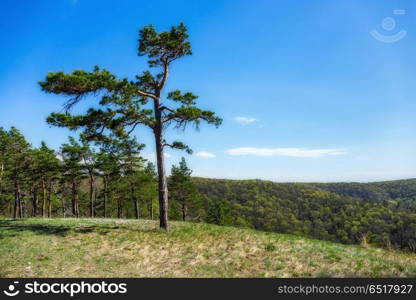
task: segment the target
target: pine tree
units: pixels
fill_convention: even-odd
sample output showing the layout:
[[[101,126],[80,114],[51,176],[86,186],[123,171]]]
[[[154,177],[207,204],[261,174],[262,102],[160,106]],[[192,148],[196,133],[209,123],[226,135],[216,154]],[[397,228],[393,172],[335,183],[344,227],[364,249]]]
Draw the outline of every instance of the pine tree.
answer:
[[[103,216],[106,218],[108,215],[109,197],[111,193],[110,186],[118,180],[120,179],[121,171],[121,163],[120,148],[118,147],[119,143],[118,144],[115,139],[110,141],[100,143],[100,148],[97,154],[97,165],[98,171],[102,178],[103,182]]]
[[[60,164],[54,150],[47,147],[46,143],[42,142],[40,148],[31,150],[30,153],[31,161],[29,169],[30,173],[33,196],[32,208],[33,212],[32,215],[37,216],[37,188],[40,184],[42,192],[41,217],[51,217],[52,203],[51,204],[52,190],[52,186],[59,176],[60,172]]]
[[[146,181],[146,185],[144,186],[142,190],[145,198],[146,198],[149,211],[149,216],[152,221],[154,218],[154,203],[155,193],[157,193],[157,174],[154,163],[148,162],[145,168],[144,172],[144,176]]]
[[[126,136],[132,134],[138,125],[143,125],[151,129],[154,136],[157,160],[159,200],[159,211],[160,227],[169,232],[168,217],[168,193],[164,157],[164,149],[168,147],[190,151],[189,147],[179,141],[167,142],[165,138],[166,129],[171,125],[183,129],[191,123],[197,128],[202,120],[219,127],[222,121],[214,112],[198,108],[195,101],[197,96],[189,92],[183,93],[178,90],[168,92],[165,100],[162,96],[170,73],[171,64],[178,59],[192,53],[186,27],[182,23],[177,26],[172,26],[170,30],[158,34],[153,26],[145,26],[139,33],[138,55],[148,57],[149,68],[158,70],[156,72],[146,71],[136,77],[137,80],[119,79],[108,71],[97,67],[91,72],[79,70],[69,74],[63,72],[49,73],[44,81],[39,83],[44,91],[69,96],[66,106],[68,110],[78,102],[88,95],[102,95],[99,102],[100,108],[90,108],[85,115],[72,115],[68,112],[51,114],[47,121],[53,125],[73,129],[84,128],[85,134],[91,139],[105,139],[107,130],[111,131],[118,136]],[[168,100],[177,105],[168,105]]]
[[[129,190],[130,198],[134,206],[135,212],[135,218],[138,219],[140,215],[139,208],[139,200],[137,195],[138,189],[140,189],[142,180],[141,176],[143,172],[144,162],[145,160],[139,155],[141,150],[145,146],[142,144],[138,144],[136,140],[131,138],[126,138],[119,141],[119,146],[121,150],[122,172],[124,176],[124,180],[126,184],[127,189]]]
[[[171,175],[169,179],[169,186],[171,198],[172,201],[176,201],[180,206],[181,212],[181,217],[184,222],[188,215],[189,208],[197,209],[200,204],[200,196],[198,191],[191,178],[192,170],[188,168],[184,157],[183,156],[178,166],[173,165],[171,171]]]
[[[5,148],[4,169],[5,175],[11,183],[14,196],[14,201],[13,218],[23,218],[25,214],[25,204],[23,200],[23,195],[22,190],[27,176],[27,172],[29,165],[29,154],[30,144],[25,139],[25,138],[17,128],[13,127],[7,132],[7,143]]]
[[[80,216],[80,210],[78,190],[81,180],[85,177],[82,171],[83,167],[82,162],[83,148],[73,137],[69,137],[69,143],[62,144],[60,151],[60,155],[62,159],[63,165],[62,169],[63,175],[67,180],[70,184],[71,188],[71,200],[72,212],[73,216],[78,217]]]
[[[0,127],[0,192],[1,192],[3,187],[4,181],[5,167],[7,150],[8,140],[8,136],[7,131]]]
[[[86,173],[88,177],[89,187],[89,215],[92,219],[95,215],[95,209],[96,187],[96,181],[95,179],[97,171],[96,169],[97,165],[97,156],[95,151],[90,145],[88,141],[81,135],[81,141],[82,143],[80,149],[80,153],[82,160],[83,169]]]

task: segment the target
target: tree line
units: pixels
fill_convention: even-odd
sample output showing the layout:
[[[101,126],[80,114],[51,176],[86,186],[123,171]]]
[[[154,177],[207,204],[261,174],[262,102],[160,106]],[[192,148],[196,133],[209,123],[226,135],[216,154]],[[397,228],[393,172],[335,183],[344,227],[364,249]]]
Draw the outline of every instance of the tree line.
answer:
[[[110,141],[90,143],[82,136],[77,139],[71,136],[58,150],[50,149],[44,141],[38,148],[32,147],[19,130],[13,127],[8,130],[0,127],[0,214],[14,218],[35,217],[81,217],[154,218],[159,216],[157,196],[157,183],[158,179],[154,164],[142,157],[140,152],[144,145],[140,144],[133,138],[114,138]],[[171,191],[171,216],[175,219],[188,220],[188,208],[192,209],[199,198],[197,190],[190,180],[191,171],[183,158],[177,166],[172,165],[172,175],[169,180],[169,187]]]
[[[416,200],[413,192],[416,188],[416,180],[396,181],[364,184],[358,183],[329,183],[321,184],[279,183],[257,180],[228,180],[195,178],[183,157],[177,165],[173,165],[167,183],[170,192],[169,218],[177,220],[203,222],[284,233],[288,233],[350,244],[368,243],[378,246],[399,248],[416,252]],[[77,139],[71,137],[55,151],[42,142],[39,148],[33,148],[15,127],[8,130],[0,128],[0,215],[12,217],[104,217],[153,219],[159,217],[158,178],[155,166],[140,155],[143,145],[132,138],[121,139],[113,137],[111,141],[89,143],[82,135]]]

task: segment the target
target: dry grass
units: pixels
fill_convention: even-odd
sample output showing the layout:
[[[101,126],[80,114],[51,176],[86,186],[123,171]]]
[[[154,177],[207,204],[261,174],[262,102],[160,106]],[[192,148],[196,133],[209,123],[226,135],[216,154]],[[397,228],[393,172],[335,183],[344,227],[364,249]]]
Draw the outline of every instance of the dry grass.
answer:
[[[203,224],[172,222],[173,230],[169,235],[157,229],[157,223],[145,220],[81,219],[56,219],[48,220],[36,219],[20,220],[0,219],[0,277],[207,277],[384,277],[416,277],[416,255],[407,253],[355,246],[350,246],[287,235]]]

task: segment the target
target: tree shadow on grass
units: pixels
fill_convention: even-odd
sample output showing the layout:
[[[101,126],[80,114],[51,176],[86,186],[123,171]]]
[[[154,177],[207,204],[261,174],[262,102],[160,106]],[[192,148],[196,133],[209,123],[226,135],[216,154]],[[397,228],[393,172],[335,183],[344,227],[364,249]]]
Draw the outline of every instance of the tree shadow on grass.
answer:
[[[61,226],[46,224],[31,224],[21,222],[21,220],[0,220],[0,239],[7,237],[14,237],[18,233],[26,231],[31,231],[37,234],[43,235],[50,235],[65,236],[69,232],[71,228],[67,226]]]
[[[106,235],[113,230],[121,229],[126,230],[133,232],[149,232],[160,233],[160,230],[153,228],[132,228],[110,224],[87,224],[79,226],[56,225],[52,224],[41,224],[27,223],[23,221],[26,219],[13,219],[1,220],[0,218],[0,240],[6,237],[13,237],[17,236],[20,232],[30,231],[40,235],[54,235],[64,237],[71,233],[90,233],[95,232],[102,235]]]

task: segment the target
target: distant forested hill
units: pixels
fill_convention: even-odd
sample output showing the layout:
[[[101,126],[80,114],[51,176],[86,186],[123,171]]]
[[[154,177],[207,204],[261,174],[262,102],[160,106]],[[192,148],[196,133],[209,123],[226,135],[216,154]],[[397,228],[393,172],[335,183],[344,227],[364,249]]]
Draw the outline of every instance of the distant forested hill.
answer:
[[[416,251],[416,212],[415,208],[416,184],[416,179],[373,183],[312,183],[308,184],[298,183],[280,183],[258,180],[234,180],[194,178],[195,183],[203,196],[204,207],[208,222],[253,228],[260,230],[297,234],[322,239],[347,243],[370,243],[381,246],[389,246]]]
[[[365,200],[379,203],[399,199],[415,199],[416,195],[416,179],[408,179],[404,180],[400,180],[366,183],[348,183],[344,182],[336,183],[311,183],[311,185],[340,194],[361,198]]]
[[[416,179],[407,179],[405,180],[401,180],[366,183],[316,183],[310,184],[316,187],[337,193],[337,194],[359,198],[365,201],[394,205],[398,208],[410,211],[416,212]]]

